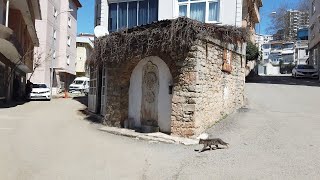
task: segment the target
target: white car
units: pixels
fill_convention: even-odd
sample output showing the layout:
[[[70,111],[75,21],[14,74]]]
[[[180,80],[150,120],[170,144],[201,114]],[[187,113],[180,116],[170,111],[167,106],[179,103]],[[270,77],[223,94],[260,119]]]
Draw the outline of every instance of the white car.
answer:
[[[48,88],[46,84],[33,84],[32,87],[32,92],[30,94],[30,99],[40,99],[51,100],[50,93],[50,88]]]
[[[311,65],[298,65],[294,67],[292,71],[292,76],[296,78],[301,77],[317,78],[319,77],[319,73],[317,69],[313,68],[315,67]]]
[[[69,87],[69,92],[72,93],[80,92],[81,93],[87,93],[89,89],[89,85],[90,79],[87,77],[79,77],[75,78],[73,82],[72,81],[72,85],[71,83]]]

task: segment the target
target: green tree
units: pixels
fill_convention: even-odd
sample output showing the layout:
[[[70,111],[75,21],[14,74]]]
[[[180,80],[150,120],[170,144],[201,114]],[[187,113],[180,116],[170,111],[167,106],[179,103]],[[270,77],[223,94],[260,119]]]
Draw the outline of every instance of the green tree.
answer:
[[[249,42],[247,43],[246,52],[246,60],[249,61],[253,60],[257,60],[260,54],[259,49],[256,45],[251,42]]]

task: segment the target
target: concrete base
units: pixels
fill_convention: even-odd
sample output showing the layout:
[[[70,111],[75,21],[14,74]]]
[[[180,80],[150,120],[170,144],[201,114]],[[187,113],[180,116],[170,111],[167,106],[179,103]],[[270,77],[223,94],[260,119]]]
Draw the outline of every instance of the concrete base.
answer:
[[[194,145],[199,143],[199,141],[194,139],[184,138],[180,137],[172,136],[162,133],[158,132],[154,133],[140,133],[133,130],[126,129],[113,127],[102,126],[98,128],[98,130],[107,132],[113,134],[118,135],[135,138],[145,140],[152,141],[156,141],[166,143],[180,144],[187,145]]]

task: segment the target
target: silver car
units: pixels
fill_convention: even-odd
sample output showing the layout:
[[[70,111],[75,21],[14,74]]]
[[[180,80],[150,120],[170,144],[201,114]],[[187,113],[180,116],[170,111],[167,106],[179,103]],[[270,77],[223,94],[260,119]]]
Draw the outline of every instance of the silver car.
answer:
[[[319,73],[317,69],[313,68],[315,67],[311,65],[298,65],[294,67],[292,71],[292,75],[294,78],[303,77],[313,78],[317,78],[319,77]]]

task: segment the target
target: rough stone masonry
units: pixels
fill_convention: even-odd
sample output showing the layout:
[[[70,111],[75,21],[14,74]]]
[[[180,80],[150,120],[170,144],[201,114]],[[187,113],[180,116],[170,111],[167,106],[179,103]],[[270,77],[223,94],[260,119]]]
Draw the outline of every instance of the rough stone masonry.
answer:
[[[131,74],[138,63],[146,57],[155,56],[161,58],[165,63],[169,69],[173,80],[172,87],[171,120],[171,131],[166,133],[187,137],[198,135],[213,124],[242,106],[244,101],[245,67],[245,40],[239,31],[225,27],[204,24],[193,20],[182,18],[175,20],[170,20],[159,22],[153,24],[123,32],[111,34],[96,41],[95,67],[105,68],[106,76],[106,88],[101,91],[105,91],[105,115],[104,124],[112,126],[123,127],[128,120],[129,92]]]

